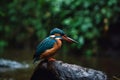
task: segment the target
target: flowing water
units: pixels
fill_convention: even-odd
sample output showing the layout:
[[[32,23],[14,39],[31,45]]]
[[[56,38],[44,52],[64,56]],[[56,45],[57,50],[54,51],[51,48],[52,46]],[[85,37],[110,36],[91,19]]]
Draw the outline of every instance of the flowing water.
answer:
[[[15,51],[8,50],[6,51],[5,52],[0,54],[0,80],[30,80],[30,76],[31,76],[37,64],[33,64],[32,62],[33,51],[13,50]],[[57,60],[62,60],[62,61],[67,63],[81,65],[81,66],[91,68],[105,72],[108,76],[109,79],[112,80],[119,80],[120,78],[120,59],[116,58],[118,59],[113,58],[103,57],[86,57],[75,55],[69,54],[65,54],[61,53],[63,54],[58,54],[55,56]]]

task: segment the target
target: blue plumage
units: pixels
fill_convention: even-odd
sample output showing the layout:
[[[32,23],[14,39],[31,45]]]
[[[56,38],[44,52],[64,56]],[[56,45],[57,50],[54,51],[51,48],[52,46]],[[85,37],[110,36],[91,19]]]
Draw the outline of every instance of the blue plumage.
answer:
[[[36,49],[36,51],[33,57],[34,58],[34,62],[38,60],[39,60],[41,54],[47,50],[48,49],[52,48],[54,45],[56,41],[55,38],[60,38],[61,39],[63,38],[57,36],[55,37],[51,38],[53,37],[48,37],[44,39],[41,43],[39,43]]]
[[[52,48],[55,42],[56,42],[55,39],[53,39],[49,37],[45,38],[37,47],[36,52],[37,55],[41,55],[39,54],[42,53],[46,50]]]
[[[43,53],[47,50],[52,48],[55,49],[53,48],[55,43],[56,43],[56,39],[57,39],[65,40],[71,43],[72,42],[78,43],[77,42],[69,37],[67,37],[64,32],[64,31],[58,28],[55,28],[50,31],[50,36],[46,38],[40,43],[38,45],[36,49],[36,51],[33,57],[34,58],[34,62],[40,59],[40,57],[42,57],[42,53]],[[57,45],[58,43],[61,47],[62,44],[59,40],[59,43],[57,40]],[[49,52],[45,54],[51,54]],[[42,61],[44,59],[40,60]],[[52,56],[47,56],[50,57]],[[51,51],[52,53],[52,50]]]
[[[54,35],[56,33],[60,34],[61,36],[66,34],[64,32],[64,31],[58,28],[53,28],[55,29],[51,30],[50,35]]]

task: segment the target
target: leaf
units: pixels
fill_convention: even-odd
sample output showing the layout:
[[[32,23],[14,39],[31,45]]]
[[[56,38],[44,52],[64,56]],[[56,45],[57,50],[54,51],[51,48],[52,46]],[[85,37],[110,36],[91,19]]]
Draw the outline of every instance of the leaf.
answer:
[[[2,48],[8,45],[6,41],[4,40],[0,40],[0,48]]]

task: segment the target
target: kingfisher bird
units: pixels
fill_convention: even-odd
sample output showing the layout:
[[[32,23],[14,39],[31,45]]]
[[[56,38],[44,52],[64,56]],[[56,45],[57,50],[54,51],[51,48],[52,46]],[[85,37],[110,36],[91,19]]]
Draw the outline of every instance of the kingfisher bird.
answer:
[[[64,40],[71,43],[76,43],[78,42],[74,40],[66,35],[64,31],[58,28],[55,28],[50,31],[50,35],[38,44],[37,48],[36,49],[35,53],[33,57],[34,61],[33,63],[35,63],[35,62],[40,60],[43,61],[45,60],[50,61],[54,61],[56,60],[52,57],[55,55],[56,51],[60,49],[62,44],[63,39]]]

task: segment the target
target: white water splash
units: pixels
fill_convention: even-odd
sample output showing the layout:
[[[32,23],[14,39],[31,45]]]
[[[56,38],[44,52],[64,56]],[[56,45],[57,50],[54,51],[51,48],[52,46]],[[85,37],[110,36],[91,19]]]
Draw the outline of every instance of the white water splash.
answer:
[[[0,59],[0,71],[7,70],[22,69],[22,68],[25,69],[23,68],[28,68],[30,66],[27,64],[19,63],[19,62],[11,60],[4,59]]]

